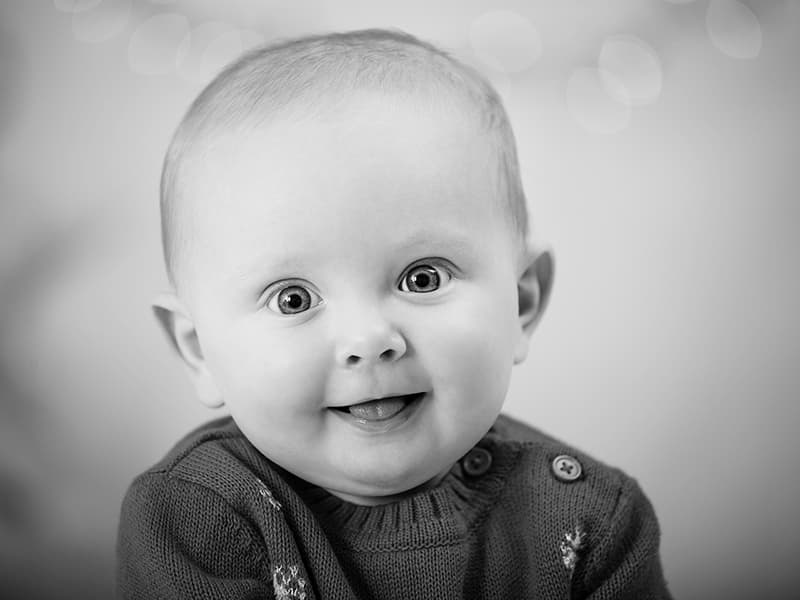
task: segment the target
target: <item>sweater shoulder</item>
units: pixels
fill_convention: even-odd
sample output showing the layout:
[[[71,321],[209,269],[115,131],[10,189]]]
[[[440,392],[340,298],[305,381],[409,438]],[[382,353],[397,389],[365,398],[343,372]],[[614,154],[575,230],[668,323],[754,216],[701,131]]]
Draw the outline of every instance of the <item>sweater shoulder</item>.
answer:
[[[154,474],[158,473],[171,474],[184,461],[188,459],[202,447],[208,445],[226,447],[226,441],[244,440],[244,437],[229,415],[205,423],[197,427],[185,435],[170,448],[161,459],[146,470],[144,474]]]
[[[180,481],[204,488],[221,497],[231,505],[240,505],[244,497],[248,497],[264,488],[266,480],[273,480],[277,477],[272,465],[244,436],[231,417],[227,416],[201,425],[182,438],[155,464],[136,477],[131,487],[155,485],[157,481]]]
[[[501,443],[508,443],[520,448],[520,467],[526,470],[525,480],[544,498],[552,498],[554,509],[566,501],[568,505],[576,501],[587,510],[603,515],[613,514],[620,502],[645,500],[634,478],[619,468],[609,465],[577,447],[507,415],[501,415],[490,433]]]
[[[532,519],[534,543],[550,557],[542,567],[545,578],[556,580],[568,573],[575,596],[627,598],[669,598],[660,565],[659,548],[660,530],[653,507],[635,479],[618,468],[608,465],[575,447],[512,418],[501,416],[490,434],[496,437],[496,443],[508,445],[517,449],[514,485],[518,487],[516,496],[528,499],[525,513]]]

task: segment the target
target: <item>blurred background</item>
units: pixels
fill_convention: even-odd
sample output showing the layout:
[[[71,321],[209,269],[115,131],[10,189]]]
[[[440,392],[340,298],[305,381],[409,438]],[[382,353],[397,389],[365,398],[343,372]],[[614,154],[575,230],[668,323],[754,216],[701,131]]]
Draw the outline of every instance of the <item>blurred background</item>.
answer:
[[[400,28],[434,42],[485,72],[502,93],[515,128],[535,234],[556,250],[557,274],[553,298],[526,363],[517,367],[506,410],[630,472],[645,488],[661,520],[664,570],[676,598],[790,598],[798,587],[797,549],[800,544],[800,315],[800,68],[800,2],[793,0],[609,0],[605,2],[516,0],[377,1],[177,0],[9,0],[0,4],[0,596],[7,598],[112,597],[114,548],[120,501],[131,479],[161,456],[188,429],[216,415],[196,402],[180,365],[156,326],[148,303],[166,284],[160,253],[157,192],[161,160],[172,131],[193,97],[221,66],[255,43],[307,33],[378,26]]]

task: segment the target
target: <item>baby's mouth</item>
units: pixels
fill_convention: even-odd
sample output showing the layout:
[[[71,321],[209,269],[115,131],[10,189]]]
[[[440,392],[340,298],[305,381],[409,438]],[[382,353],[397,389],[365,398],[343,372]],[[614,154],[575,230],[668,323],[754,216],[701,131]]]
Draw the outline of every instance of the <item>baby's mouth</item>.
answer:
[[[389,396],[359,403],[348,406],[337,407],[333,408],[342,412],[348,412],[357,419],[369,422],[377,422],[390,419],[402,411],[411,403],[422,398],[426,394],[423,392],[413,394],[394,396]]]

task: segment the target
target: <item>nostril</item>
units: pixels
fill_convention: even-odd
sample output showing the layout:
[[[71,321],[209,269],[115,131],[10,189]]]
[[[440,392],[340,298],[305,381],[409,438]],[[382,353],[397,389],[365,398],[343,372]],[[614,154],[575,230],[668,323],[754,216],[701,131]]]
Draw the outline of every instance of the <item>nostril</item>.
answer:
[[[395,350],[391,349],[387,349],[380,354],[380,359],[388,361],[393,360],[396,354]]]
[[[355,355],[349,355],[346,360],[347,365],[349,366],[353,366],[359,363],[361,359],[360,358],[359,356]]]

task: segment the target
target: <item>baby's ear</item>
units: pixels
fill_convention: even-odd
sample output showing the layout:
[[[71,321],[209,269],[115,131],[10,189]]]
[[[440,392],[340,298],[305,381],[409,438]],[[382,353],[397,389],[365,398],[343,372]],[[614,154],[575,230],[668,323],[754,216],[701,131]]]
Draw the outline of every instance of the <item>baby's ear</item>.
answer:
[[[208,407],[215,408],[224,405],[222,397],[207,367],[200,344],[195,326],[187,310],[174,293],[162,293],[153,302],[153,309],[155,315],[173,346],[184,363],[201,402]]]
[[[520,265],[520,273],[517,284],[519,301],[519,314],[520,332],[514,354],[514,360],[515,364],[523,362],[527,355],[531,336],[549,301],[552,285],[554,270],[554,263],[552,253],[549,249],[537,249],[529,246]]]

